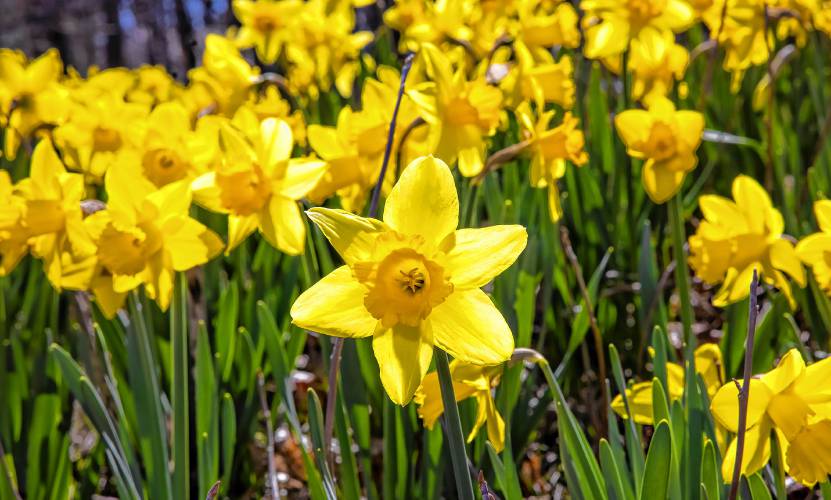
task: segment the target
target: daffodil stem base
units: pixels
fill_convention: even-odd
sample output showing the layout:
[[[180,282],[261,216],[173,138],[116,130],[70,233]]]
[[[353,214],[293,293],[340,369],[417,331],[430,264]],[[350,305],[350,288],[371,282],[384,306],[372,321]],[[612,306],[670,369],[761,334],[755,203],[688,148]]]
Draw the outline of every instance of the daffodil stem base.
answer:
[[[455,397],[449,365],[448,355],[439,348],[435,346],[434,351],[444,410],[443,416],[446,428],[446,436],[450,449],[451,459],[458,492],[458,497],[462,500],[474,500],[473,486],[468,468],[464,437]]]

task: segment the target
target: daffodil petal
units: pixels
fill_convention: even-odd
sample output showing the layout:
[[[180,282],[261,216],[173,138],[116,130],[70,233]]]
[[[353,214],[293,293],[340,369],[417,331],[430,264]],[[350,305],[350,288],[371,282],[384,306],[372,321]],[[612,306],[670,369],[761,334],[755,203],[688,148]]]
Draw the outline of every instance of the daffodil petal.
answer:
[[[431,323],[435,344],[462,362],[480,365],[490,365],[499,364],[508,360],[514,350],[514,339],[510,329],[502,315],[487,295],[479,289],[452,292],[443,302],[433,309],[425,321]]]
[[[409,235],[420,235],[433,244],[437,245],[458,226],[459,208],[458,196],[452,174],[444,162],[431,156],[415,159],[404,171],[387,199],[383,216],[384,222],[397,231]]]
[[[420,326],[414,327],[400,324],[388,329],[382,329],[374,334],[372,343],[374,353],[379,365],[381,382],[390,399],[397,404],[403,406],[410,402],[429,368],[433,353],[433,345],[428,322],[422,322]]]
[[[774,395],[784,391],[793,383],[801,377],[805,370],[805,364],[801,354],[795,347],[784,354],[775,368],[771,371],[765,374],[761,379]]]
[[[527,233],[524,227],[519,225],[498,225],[482,228],[461,229],[456,231],[452,237],[453,247],[448,253],[445,267],[449,273],[451,281],[457,290],[482,287],[513,264],[526,245],[527,241]]]
[[[716,421],[730,432],[737,433],[738,429],[739,402],[738,397],[739,390],[736,383],[728,382],[718,390],[711,402],[710,409]],[[766,384],[758,379],[751,379],[750,383],[747,419],[745,424],[748,428],[754,426],[765,414],[769,402],[773,394]],[[737,384],[742,384],[741,379]]]
[[[221,251],[223,244],[217,235],[199,222],[187,216],[178,215],[167,218],[162,226],[162,230],[165,234],[164,242],[166,251],[170,254],[173,269],[177,271],[185,271],[205,263]]]
[[[822,420],[806,427],[790,440],[786,458],[788,469],[788,474],[801,483],[810,486],[821,481],[826,481],[831,473],[831,420]]]
[[[347,264],[369,260],[372,254],[378,234],[386,230],[385,225],[376,219],[362,217],[340,209],[330,209],[322,207],[316,207],[306,211],[307,215],[320,230]]]
[[[304,252],[306,228],[297,202],[281,196],[272,196],[266,209],[260,213],[259,226],[264,237],[272,246],[289,255],[300,255]]]
[[[341,266],[323,278],[300,295],[292,306],[290,313],[294,324],[304,329],[338,337],[362,338],[372,335],[379,321],[371,316],[364,306],[364,297],[367,291],[353,276],[348,266]]]
[[[770,424],[766,419],[758,423],[760,424],[746,430],[742,462],[740,472],[744,475],[749,475],[754,473],[764,467],[770,459],[770,436],[771,428]],[[722,474],[724,482],[729,484],[732,480],[733,471],[736,459],[737,439],[734,438],[723,458],[722,469]]]
[[[297,158],[289,161],[285,176],[282,180],[281,187],[281,194],[286,197],[294,200],[298,200],[305,197],[309,192],[313,190],[326,172],[327,164],[323,161],[304,158]]]

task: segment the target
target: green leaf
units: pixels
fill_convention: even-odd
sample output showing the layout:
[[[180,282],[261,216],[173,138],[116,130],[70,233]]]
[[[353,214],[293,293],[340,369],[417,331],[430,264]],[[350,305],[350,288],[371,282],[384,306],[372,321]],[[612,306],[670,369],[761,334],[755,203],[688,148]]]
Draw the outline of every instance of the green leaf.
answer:
[[[609,344],[610,364],[617,388],[623,399],[627,415],[625,431],[627,452],[629,457],[633,478],[639,478],[642,476],[645,465],[645,461],[640,436],[635,426],[626,392],[626,386],[622,368],[617,348],[613,345]],[[641,482],[636,480],[635,484],[637,496],[641,496]]]
[[[222,376],[222,380],[226,382],[230,379],[235,353],[239,300],[239,294],[236,280],[230,282],[229,286],[223,290],[220,300],[216,322],[216,353],[218,362],[219,370]]]
[[[723,484],[721,477],[719,463],[717,462],[716,451],[713,442],[708,439],[704,447],[701,471],[702,486],[706,493],[708,499],[719,500],[723,494]]]
[[[620,467],[608,441],[601,438],[600,445],[600,465],[604,475],[609,500],[627,500],[632,498],[631,491],[625,488],[625,481]]]
[[[313,389],[309,388],[307,392],[309,416],[309,428],[317,470],[320,472],[323,478],[323,485],[328,499],[333,500],[337,498],[335,485],[327,461],[327,451],[325,447],[324,434],[324,421],[320,401],[317,395]]]
[[[197,451],[198,489],[198,494],[200,498],[205,496],[218,478],[220,450],[219,445],[219,403],[215,370],[208,333],[204,322],[200,322],[197,333],[196,359],[195,370],[195,411]]]
[[[236,412],[233,399],[230,394],[226,392],[223,396],[221,412],[221,430],[222,452],[222,467],[223,475],[222,483],[228,485],[232,476],[233,468],[235,445],[237,441],[237,427]]]
[[[173,358],[172,362],[173,376],[171,381],[172,409],[173,469],[173,490],[175,498],[190,498],[190,479],[189,380],[190,369],[188,316],[187,311],[188,293],[187,282],[184,274],[180,272],[176,274],[172,301],[170,309],[170,340]]]
[[[764,481],[758,472],[750,476],[742,476],[741,481],[741,497],[745,500],[772,500],[771,494]]]
[[[656,428],[646,457],[644,473],[639,490],[641,500],[647,500],[653,498],[667,498],[669,491],[671,472],[672,449],[671,436],[669,425],[666,421],[661,421]]]

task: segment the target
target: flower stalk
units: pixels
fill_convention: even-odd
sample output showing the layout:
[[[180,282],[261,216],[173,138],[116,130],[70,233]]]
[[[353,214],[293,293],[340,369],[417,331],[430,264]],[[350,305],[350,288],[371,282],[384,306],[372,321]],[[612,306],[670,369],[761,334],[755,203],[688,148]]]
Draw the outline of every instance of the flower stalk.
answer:
[[[457,489],[458,497],[462,500],[473,500],[474,496],[472,482],[467,466],[467,459],[464,438],[454,392],[447,354],[441,349],[435,346],[434,353],[444,409],[443,417],[446,426],[447,438],[449,442],[451,458]]]

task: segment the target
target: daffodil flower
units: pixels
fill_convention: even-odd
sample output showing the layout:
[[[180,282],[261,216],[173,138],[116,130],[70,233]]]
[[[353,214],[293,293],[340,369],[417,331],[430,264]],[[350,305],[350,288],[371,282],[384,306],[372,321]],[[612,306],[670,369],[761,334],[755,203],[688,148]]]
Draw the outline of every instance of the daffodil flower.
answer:
[[[725,381],[721,352],[717,344],[703,344],[696,349],[694,354],[696,371],[703,379],[708,392],[708,396],[712,398]],[[629,404],[629,409],[635,422],[642,425],[654,425],[652,389],[652,380],[634,384],[625,391]],[[667,377],[667,391],[671,401],[681,399],[684,393],[685,370],[682,365],[675,363],[666,363]],[[619,415],[624,418],[628,417],[622,395],[618,394],[611,403],[611,408]]]
[[[25,210],[25,200],[15,192],[14,186],[7,171],[0,169],[0,276],[5,276],[14,268],[27,251],[27,234],[22,229],[19,224]]]
[[[473,441],[483,425],[487,424],[487,432],[489,440],[498,453],[504,449],[505,431],[504,421],[497,410],[491,391],[493,386],[497,383],[501,370],[500,366],[482,366],[465,364],[457,360],[450,362],[450,369],[456,401],[461,401],[473,397],[477,400],[477,413],[476,420],[467,438],[468,443]],[[427,428],[431,430],[444,411],[438,374],[434,371],[426,375],[415,395],[414,400],[418,406],[418,413]]]
[[[665,203],[679,191],[687,173],[693,170],[697,164],[696,150],[700,144],[704,127],[704,118],[702,114],[694,111],[681,110],[677,111],[671,101],[662,97],[656,97],[650,101],[648,110],[627,110],[615,116],[615,125],[619,135],[627,148],[627,153],[634,158],[645,160],[642,170],[642,182],[649,197],[656,203]]]
[[[459,202],[453,178],[446,164],[431,156],[416,160],[407,167],[387,199],[382,220],[359,217],[341,210],[314,208],[307,212],[345,261],[345,265],[336,269],[298,297],[291,310],[293,324],[312,331],[339,337],[371,337],[374,352],[379,364],[382,384],[393,402],[403,405],[410,401],[425,375],[432,359],[435,345],[462,362],[479,365],[495,365],[506,361],[513,351],[514,341],[510,328],[491,300],[480,288],[510,266],[525,247],[527,235],[523,226],[503,225],[477,229],[457,229],[459,218]]]
[[[654,98],[667,96],[672,89],[675,81],[683,78],[689,59],[689,53],[685,47],[676,43],[673,36],[654,36],[645,42],[639,39],[632,41],[628,62],[628,67],[632,74],[632,99],[641,100],[647,104]]]
[[[223,122],[219,129],[219,143],[224,157],[215,170],[202,175],[193,181],[194,200],[211,211],[228,214],[228,242],[226,253],[232,250],[257,229],[272,246],[290,255],[298,255],[304,251],[306,229],[297,202],[313,189],[325,172],[326,162],[304,158],[291,158],[293,143],[291,128],[285,121],[270,118],[260,122],[249,108],[242,108],[235,118],[236,126]]]
[[[4,153],[8,158],[14,158],[22,140],[30,137],[37,128],[46,124],[54,125],[60,123],[65,117],[68,111],[67,91],[59,83],[63,70],[63,64],[57,50],[51,49],[29,63],[22,53],[7,49],[0,49],[0,127],[5,128]]]
[[[258,58],[265,64],[271,64],[276,63],[288,32],[286,27],[298,14],[303,5],[299,0],[283,0],[278,2],[269,0],[234,0],[232,5],[235,16],[241,22],[241,27],[237,35],[237,43],[242,47],[255,47]]]
[[[579,120],[569,113],[565,114],[562,124],[554,128],[548,128],[554,112],[543,112],[535,123],[530,107],[526,102],[518,107],[516,113],[523,131],[529,144],[529,150],[532,156],[530,172],[530,180],[533,187],[540,188],[548,187],[549,214],[553,222],[559,221],[562,215],[559,192],[557,181],[565,175],[566,164],[567,160],[578,167],[584,165],[588,160],[588,156],[584,149],[584,136],[579,127]]]
[[[622,54],[628,48],[630,41],[656,33],[665,34],[679,33],[690,27],[695,22],[695,13],[691,5],[685,0],[581,0],[579,8],[585,12],[583,20],[586,43],[584,52],[587,58],[597,59]]]
[[[463,176],[470,177],[478,175],[484,167],[487,147],[486,138],[494,134],[498,125],[502,95],[499,90],[488,85],[483,78],[467,81],[462,70],[453,72],[450,60],[431,44],[424,44],[421,53],[434,79],[407,92],[420,108],[424,119],[430,125],[430,132],[437,156],[450,165],[458,161],[458,167]]]
[[[688,262],[702,280],[711,284],[723,283],[713,299],[713,305],[720,307],[739,301],[748,296],[754,268],[758,271],[764,280],[780,289],[795,308],[787,274],[801,287],[805,285],[805,274],[792,243],[783,237],[784,223],[781,213],[773,206],[767,193],[755,180],[746,176],[738,176],[734,181],[732,187],[733,200],[714,195],[704,195],[699,198],[699,205],[704,217],[695,234],[689,237],[690,256]]]
[[[821,443],[831,441],[831,413],[827,409],[831,396],[828,381],[831,376],[831,357],[806,367],[798,350],[792,349],[784,355],[775,369],[760,377],[751,379],[750,384],[744,450],[740,473],[750,475],[762,468],[769,461],[771,452],[770,437],[772,432],[776,432],[789,473],[803,483],[810,484],[825,479],[831,471],[831,463],[827,449],[823,449]],[[730,381],[719,390],[712,401],[710,409],[715,419],[731,433],[738,433],[739,401],[737,383]],[[736,456],[736,439],[731,442],[724,457],[722,472],[725,482],[731,482]],[[789,443],[797,444],[794,449],[790,449]]]
[[[119,294],[123,294],[143,284],[147,295],[158,303],[162,310],[166,310],[172,297],[174,272],[187,270],[205,263],[221,251],[222,243],[218,236],[189,215],[191,193],[188,183],[174,183],[157,190],[153,184],[141,177],[136,177],[127,157],[123,157],[106,173],[105,184],[108,195],[107,209],[91,214],[85,222],[87,229],[97,245],[97,263],[101,266],[94,274],[97,280],[103,278],[111,280],[112,294],[103,295],[103,286],[98,280],[91,284],[93,290],[117,303]]]
[[[50,140],[42,139],[35,148],[30,168],[30,176],[19,183],[14,189],[24,202],[17,224],[9,230],[11,241],[19,243],[24,240],[34,256],[43,259],[46,276],[55,288],[62,288],[63,265],[67,254],[84,255],[93,253],[95,248],[84,228],[81,204],[85,194],[84,181],[82,174],[68,173],[64,165],[58,157]],[[18,247],[3,259],[11,264],[22,255]]]
[[[831,294],[831,246],[831,200],[821,200],[814,203],[814,212],[820,231],[807,236],[798,242],[796,249],[796,253],[800,260],[812,269],[815,278],[822,289]]]
[[[199,169],[191,160],[199,154],[196,150],[200,142],[193,136],[190,119],[186,109],[179,103],[174,101],[161,104],[154,109],[147,118],[147,132],[141,147],[141,173],[157,187],[163,186],[184,179],[196,177]]]

